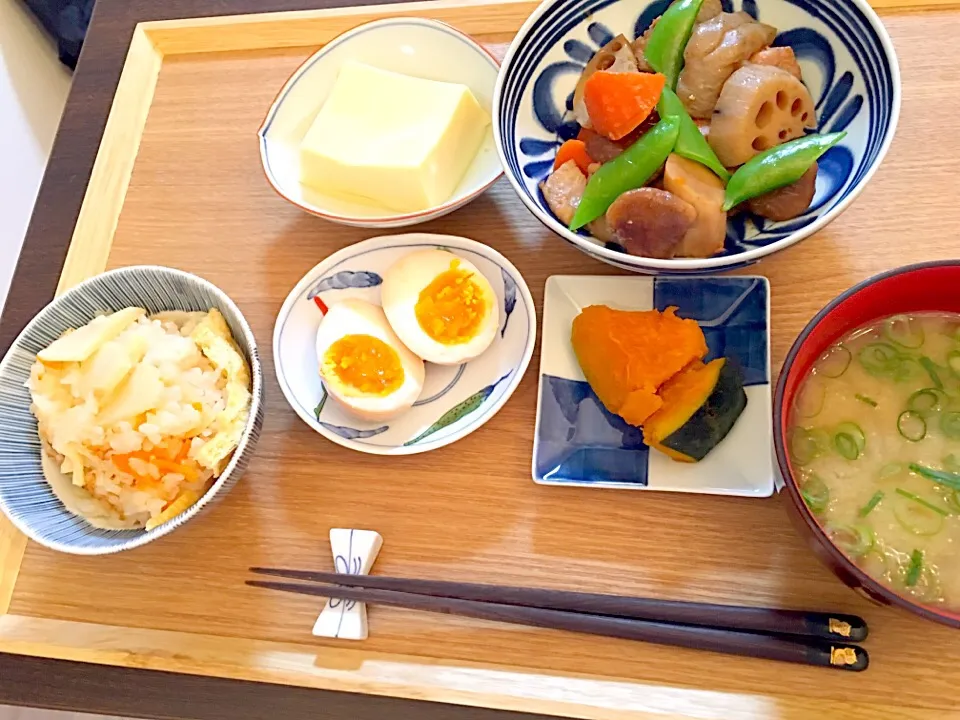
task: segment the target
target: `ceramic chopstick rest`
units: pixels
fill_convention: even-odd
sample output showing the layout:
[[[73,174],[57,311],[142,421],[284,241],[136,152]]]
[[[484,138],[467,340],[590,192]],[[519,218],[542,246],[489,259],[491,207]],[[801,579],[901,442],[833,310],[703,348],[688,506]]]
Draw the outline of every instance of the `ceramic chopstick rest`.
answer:
[[[330,530],[330,542],[336,572],[357,575],[369,573],[381,549],[383,540],[380,534],[374,531],[366,530],[334,528]],[[329,600],[317,619],[312,631],[314,636],[356,640],[365,640],[368,636],[367,617],[365,603],[334,598]]]

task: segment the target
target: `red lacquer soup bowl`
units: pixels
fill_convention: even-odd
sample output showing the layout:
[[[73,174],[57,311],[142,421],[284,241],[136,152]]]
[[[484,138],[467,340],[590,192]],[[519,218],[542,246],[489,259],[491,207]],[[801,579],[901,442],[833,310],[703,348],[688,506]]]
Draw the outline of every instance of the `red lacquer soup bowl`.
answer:
[[[795,341],[784,363],[776,389],[773,416],[775,450],[779,467],[790,501],[788,505],[793,521],[819,558],[846,584],[878,602],[899,607],[931,620],[960,628],[960,614],[944,608],[925,605],[898,593],[867,574],[834,545],[823,528],[803,500],[793,474],[786,448],[786,435],[789,417],[795,395],[816,360],[837,340],[860,326],[897,314],[934,311],[960,313],[960,259],[907,266],[876,276],[852,288],[832,301],[812,319]]]

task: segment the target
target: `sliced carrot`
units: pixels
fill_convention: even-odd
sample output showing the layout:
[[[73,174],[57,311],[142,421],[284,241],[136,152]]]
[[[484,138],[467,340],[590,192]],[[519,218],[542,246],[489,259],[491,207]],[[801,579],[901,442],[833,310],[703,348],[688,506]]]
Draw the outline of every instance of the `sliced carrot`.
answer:
[[[195,481],[199,476],[198,471],[190,466],[154,457],[151,461],[157,468],[166,473],[176,473],[184,475],[185,479],[190,482]]]
[[[647,119],[658,103],[666,81],[666,77],[658,73],[621,73],[606,71],[599,71],[591,75],[584,86],[584,101],[594,130],[615,142],[627,135]]]
[[[554,164],[554,169],[559,168],[567,162],[573,160],[582,172],[586,173],[589,167],[594,161],[587,153],[585,143],[581,140],[575,139],[565,141],[558,150]]]

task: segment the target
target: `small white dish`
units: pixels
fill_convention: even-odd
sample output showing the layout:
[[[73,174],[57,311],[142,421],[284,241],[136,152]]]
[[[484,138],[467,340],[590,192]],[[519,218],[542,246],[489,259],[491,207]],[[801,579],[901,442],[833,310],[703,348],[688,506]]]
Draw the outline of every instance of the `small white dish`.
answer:
[[[295,412],[314,430],[339,445],[366,453],[384,455],[409,455],[433,450],[455,442],[482,426],[504,405],[520,383],[532,357],[536,336],[536,311],[530,291],[517,269],[497,251],[476,241],[454,236],[417,233],[367,239],[334,253],[312,269],[289,294],[280,311],[274,330],[273,345],[274,366],[282,392]],[[410,411],[387,423],[364,422],[349,415],[328,399],[319,376],[315,345],[316,335],[322,317],[321,304],[328,306],[351,297],[379,304],[382,276],[397,260],[414,251],[436,247],[446,249],[472,262],[487,278],[496,293],[500,310],[499,333],[491,346],[478,358],[458,366],[440,366],[426,363],[426,377],[421,397]]]
[[[472,201],[492,185],[503,172],[494,141],[492,127],[488,128],[477,154],[452,196],[439,206],[415,213],[401,213],[330,196],[300,183],[299,145],[329,94],[344,62],[350,60],[420,78],[467,85],[485,111],[491,111],[493,91],[500,65],[491,54],[467,35],[442,22],[418,18],[390,18],[365,24],[348,31],[331,41],[302,64],[286,83],[269,110],[259,131],[260,153],[264,171],[269,182],[280,195],[307,212],[332,221],[351,226],[383,229],[414,225],[445,215]]]
[[[546,280],[538,402],[532,473],[537,484],[605,488],[621,488],[754,497],[770,497],[774,488],[770,361],[769,357],[770,319],[769,282],[763,277],[719,277],[661,278],[590,276],[553,276]],[[680,317],[696,319],[703,330],[709,349],[708,359],[725,356],[741,365],[748,402],[745,410],[727,437],[702,461],[693,465],[677,462],[643,444],[642,432],[606,410],[584,379],[570,341],[572,322],[583,308],[593,305],[603,305],[626,310],[663,310],[676,305]]]

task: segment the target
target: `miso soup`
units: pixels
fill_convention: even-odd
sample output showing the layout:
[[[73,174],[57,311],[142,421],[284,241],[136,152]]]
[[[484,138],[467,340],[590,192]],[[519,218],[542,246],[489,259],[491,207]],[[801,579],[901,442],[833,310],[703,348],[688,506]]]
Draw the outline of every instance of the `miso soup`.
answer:
[[[791,412],[787,443],[792,467],[804,500],[840,548],[868,574],[897,591],[925,603],[960,608],[960,315],[927,313],[892,317],[856,330],[830,348],[816,363],[801,385]]]

